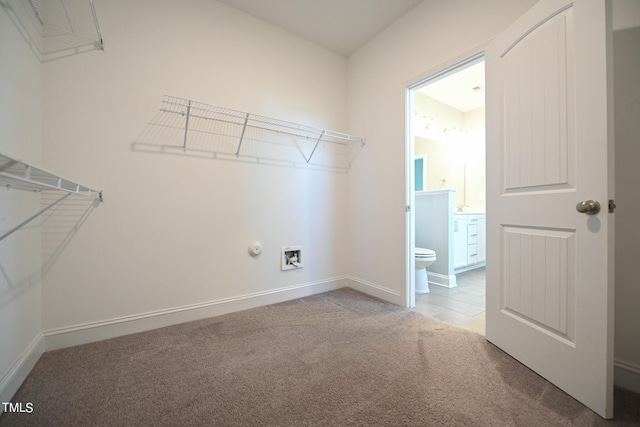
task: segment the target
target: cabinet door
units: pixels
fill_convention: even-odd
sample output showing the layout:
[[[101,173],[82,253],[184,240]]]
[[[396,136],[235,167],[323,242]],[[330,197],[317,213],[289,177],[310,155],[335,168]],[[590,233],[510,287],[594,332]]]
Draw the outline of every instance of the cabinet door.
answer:
[[[466,215],[454,215],[454,268],[459,268],[467,265],[467,244],[467,220]]]

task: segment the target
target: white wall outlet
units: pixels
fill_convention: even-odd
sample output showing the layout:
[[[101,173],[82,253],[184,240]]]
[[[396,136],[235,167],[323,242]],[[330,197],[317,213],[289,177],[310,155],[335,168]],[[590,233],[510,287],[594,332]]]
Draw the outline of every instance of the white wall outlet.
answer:
[[[286,247],[281,247],[281,270],[283,271],[301,268],[303,267],[303,261],[302,246],[290,246]]]

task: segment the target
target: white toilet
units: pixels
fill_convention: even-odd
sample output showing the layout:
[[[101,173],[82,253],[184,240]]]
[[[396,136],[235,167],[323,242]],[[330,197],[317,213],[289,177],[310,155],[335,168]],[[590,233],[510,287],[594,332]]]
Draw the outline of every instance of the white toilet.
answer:
[[[430,249],[415,247],[415,266],[416,270],[415,279],[415,290],[417,294],[425,294],[430,292],[428,282],[427,272],[426,268],[436,261],[436,252]]]

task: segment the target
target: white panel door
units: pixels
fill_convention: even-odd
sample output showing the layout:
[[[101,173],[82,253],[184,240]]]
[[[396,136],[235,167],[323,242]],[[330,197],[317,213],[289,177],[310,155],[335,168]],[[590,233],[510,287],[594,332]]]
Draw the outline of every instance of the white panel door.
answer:
[[[492,43],[486,51],[487,93],[487,339],[605,418],[613,417],[613,215],[608,212],[608,199],[613,198],[613,147],[611,111],[611,53],[610,4],[604,0],[542,0]],[[578,212],[576,204],[588,200],[597,200],[601,205],[600,213],[592,215]]]

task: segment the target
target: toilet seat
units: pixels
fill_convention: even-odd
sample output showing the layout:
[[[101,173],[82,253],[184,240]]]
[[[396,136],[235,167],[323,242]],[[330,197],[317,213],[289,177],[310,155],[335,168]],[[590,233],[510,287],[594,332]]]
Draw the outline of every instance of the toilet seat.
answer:
[[[427,258],[435,256],[435,251],[430,249],[424,248],[415,247],[415,257],[418,258]]]
[[[414,259],[416,271],[415,278],[415,290],[416,294],[425,294],[430,292],[429,287],[429,282],[427,272],[427,268],[431,266],[436,260],[436,254],[434,250],[425,248],[415,247],[415,259]]]

